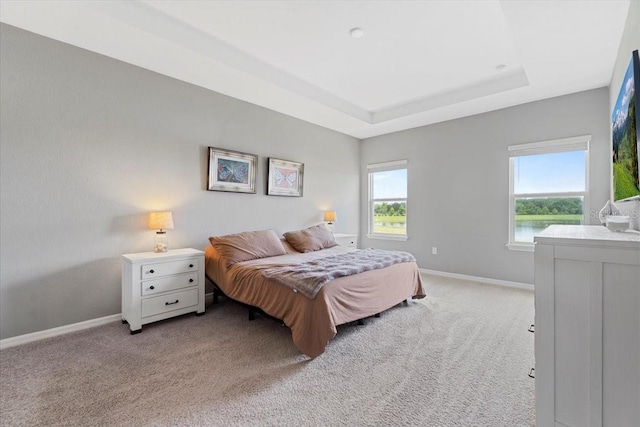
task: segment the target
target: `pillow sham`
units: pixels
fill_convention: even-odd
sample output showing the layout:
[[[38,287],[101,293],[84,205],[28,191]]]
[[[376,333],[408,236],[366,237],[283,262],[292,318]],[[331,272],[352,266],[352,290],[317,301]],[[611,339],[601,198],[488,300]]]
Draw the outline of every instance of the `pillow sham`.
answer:
[[[226,268],[238,262],[287,254],[279,238],[273,230],[262,230],[260,231],[244,232],[230,235],[210,237],[209,240],[212,245],[224,260]]]
[[[284,237],[280,237],[280,241],[285,250],[287,254],[298,254],[299,252],[288,242],[287,241]]]
[[[310,252],[332,247],[336,246],[337,244],[333,235],[324,223],[321,223],[314,226],[301,230],[284,233],[284,236],[287,242],[295,249],[300,252]]]

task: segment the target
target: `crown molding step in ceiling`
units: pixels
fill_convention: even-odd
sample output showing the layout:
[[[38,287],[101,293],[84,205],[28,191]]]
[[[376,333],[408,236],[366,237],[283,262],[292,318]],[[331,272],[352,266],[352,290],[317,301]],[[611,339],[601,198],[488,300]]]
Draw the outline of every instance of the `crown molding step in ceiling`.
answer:
[[[65,1],[25,1],[3,0],[0,4],[0,21],[17,27],[326,127],[360,139],[609,85],[629,6],[629,0],[552,2],[526,1],[392,1],[370,2],[334,1],[249,1],[219,2],[156,0],[69,2]]]

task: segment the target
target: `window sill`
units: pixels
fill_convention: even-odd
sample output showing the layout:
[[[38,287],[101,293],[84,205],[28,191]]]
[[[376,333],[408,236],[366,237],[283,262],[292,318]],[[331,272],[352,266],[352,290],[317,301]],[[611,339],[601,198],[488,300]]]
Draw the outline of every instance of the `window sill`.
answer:
[[[506,245],[509,250],[518,251],[530,252],[534,252],[535,250],[535,244],[533,243],[510,243]]]
[[[384,240],[403,241],[407,241],[409,236],[405,235],[401,235],[383,234],[366,234],[367,238],[371,239]]]

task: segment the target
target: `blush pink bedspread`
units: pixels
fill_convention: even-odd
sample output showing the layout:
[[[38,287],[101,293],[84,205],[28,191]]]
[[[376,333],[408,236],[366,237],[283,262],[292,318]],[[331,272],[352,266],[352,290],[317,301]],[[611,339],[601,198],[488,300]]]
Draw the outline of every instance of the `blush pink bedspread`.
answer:
[[[211,245],[205,249],[205,270],[208,277],[217,284],[225,294],[235,300],[258,307],[268,314],[282,320],[291,330],[294,344],[303,353],[311,357],[315,357],[323,353],[328,343],[337,333],[336,326],[374,315],[392,307],[408,298],[424,298],[425,294],[417,264],[413,262],[397,264],[384,268],[335,279],[325,284],[314,299],[310,299],[270,279],[263,277],[261,273],[264,269],[283,265],[300,263],[346,252],[351,250],[340,246],[309,253],[289,253],[285,255],[241,262],[234,264],[227,268],[218,253]]]

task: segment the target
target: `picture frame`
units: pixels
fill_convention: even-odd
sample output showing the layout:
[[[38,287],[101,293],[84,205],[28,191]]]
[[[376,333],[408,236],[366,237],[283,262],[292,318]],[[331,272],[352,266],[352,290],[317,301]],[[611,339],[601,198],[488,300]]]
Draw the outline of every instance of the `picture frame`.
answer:
[[[256,155],[213,147],[209,147],[208,182],[208,191],[216,191],[246,193],[256,193],[256,181],[258,156]]]
[[[268,158],[268,184],[267,195],[277,196],[302,197],[303,194],[304,163],[274,158]]]

